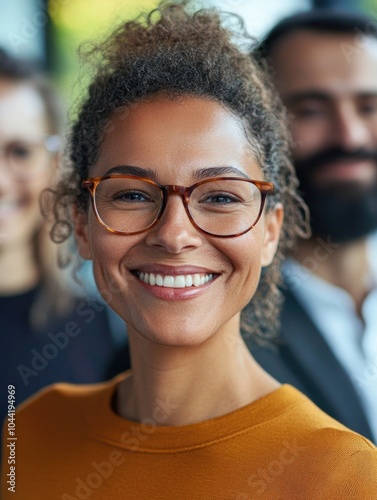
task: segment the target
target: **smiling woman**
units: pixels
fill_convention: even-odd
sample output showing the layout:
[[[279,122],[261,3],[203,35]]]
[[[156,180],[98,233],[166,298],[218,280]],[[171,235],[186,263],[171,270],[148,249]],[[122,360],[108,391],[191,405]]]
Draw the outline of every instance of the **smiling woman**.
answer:
[[[121,26],[102,44],[91,51],[98,69],[70,135],[70,159],[66,176],[56,188],[54,237],[68,224],[74,232],[81,257],[92,260],[97,287],[127,325],[133,369],[107,383],[92,387],[57,384],[26,404],[18,412],[18,498],[128,498],[132,499],[269,498],[372,498],[377,495],[377,452],[373,445],[325,415],[291,386],[281,386],[253,360],[241,335],[242,329],[264,339],[274,332],[278,310],[278,266],[284,251],[305,227],[299,216],[300,200],[295,193],[296,179],[289,161],[284,112],[260,65],[232,43],[234,33],[225,27],[228,18],[211,9],[190,14],[188,1],[180,4],[163,3],[157,11]]]

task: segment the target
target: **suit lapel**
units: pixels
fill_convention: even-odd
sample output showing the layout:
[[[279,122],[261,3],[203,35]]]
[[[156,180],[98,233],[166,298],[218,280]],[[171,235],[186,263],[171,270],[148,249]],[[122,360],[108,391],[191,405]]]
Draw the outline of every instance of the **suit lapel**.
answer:
[[[292,292],[287,289],[284,293],[285,297],[281,320],[282,328],[281,332],[282,342],[280,347],[281,353],[285,358],[290,358],[289,362],[295,364],[293,368],[297,371],[305,386],[309,387],[312,394],[307,394],[312,398],[322,403],[322,408],[336,418],[341,415],[343,423],[352,428],[357,428],[359,432],[372,439],[372,432],[364,415],[358,394],[348,375],[318,330]]]

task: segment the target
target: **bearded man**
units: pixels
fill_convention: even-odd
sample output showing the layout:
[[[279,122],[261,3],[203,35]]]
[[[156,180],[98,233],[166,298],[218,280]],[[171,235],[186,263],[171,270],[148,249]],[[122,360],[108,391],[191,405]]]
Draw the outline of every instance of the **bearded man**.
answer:
[[[377,226],[377,23],[372,19],[360,14],[319,10],[293,16],[282,21],[273,29],[261,45],[261,52],[268,60],[277,89],[288,110],[292,141],[292,155],[303,197],[310,209],[312,234],[309,240],[299,240],[290,259],[284,264],[285,298],[281,319],[281,336],[275,348],[257,346],[251,349],[259,363],[281,382],[291,383],[304,392],[323,410],[352,429],[377,443],[377,256],[370,243]]]

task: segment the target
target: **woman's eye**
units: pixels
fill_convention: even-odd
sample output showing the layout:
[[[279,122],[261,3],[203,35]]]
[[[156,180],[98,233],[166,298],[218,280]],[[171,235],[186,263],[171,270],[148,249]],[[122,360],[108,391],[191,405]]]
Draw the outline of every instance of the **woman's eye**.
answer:
[[[152,202],[153,200],[145,193],[140,192],[136,191],[125,191],[114,194],[112,198],[116,201],[119,201],[133,203],[137,203]]]
[[[212,194],[208,195],[201,201],[202,203],[213,204],[219,204],[223,205],[228,204],[239,203],[243,202],[239,198],[232,194],[226,193],[219,193],[215,194]]]
[[[32,152],[31,148],[27,146],[21,145],[12,145],[9,149],[9,153],[11,157],[19,159],[25,159],[31,156]]]

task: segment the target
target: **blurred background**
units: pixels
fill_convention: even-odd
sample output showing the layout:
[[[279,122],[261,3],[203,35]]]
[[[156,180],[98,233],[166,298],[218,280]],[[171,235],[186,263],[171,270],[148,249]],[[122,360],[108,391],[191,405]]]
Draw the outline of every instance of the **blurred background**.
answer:
[[[11,2],[0,2],[0,46],[16,56],[38,61],[43,69],[48,72],[62,94],[69,108],[86,86],[80,77],[77,50],[82,42],[103,36],[122,20],[134,17],[142,12],[151,10],[159,2],[154,0],[83,0],[15,0]],[[250,33],[258,38],[263,36],[279,19],[294,12],[307,10],[313,7],[324,7],[362,10],[377,19],[377,0],[205,0],[198,2],[200,6],[216,5],[227,11],[235,12],[243,17]]]

